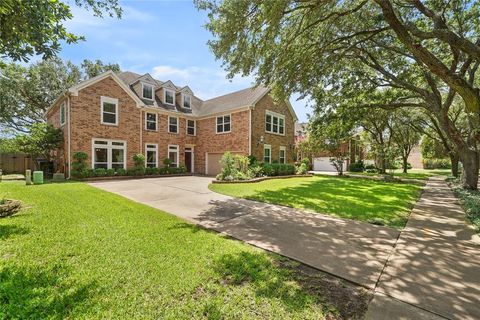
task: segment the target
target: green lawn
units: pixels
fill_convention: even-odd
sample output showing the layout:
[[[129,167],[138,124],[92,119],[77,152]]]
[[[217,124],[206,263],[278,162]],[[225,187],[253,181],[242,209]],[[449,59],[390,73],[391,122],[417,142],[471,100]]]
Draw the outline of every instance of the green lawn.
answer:
[[[341,178],[333,176],[316,176],[309,178],[295,178],[268,180],[257,183],[235,184],[211,184],[210,189],[216,192],[228,195],[298,208],[311,210],[340,217],[386,225],[394,227],[404,227],[413,204],[418,198],[421,187],[413,184],[390,183],[358,178]]]
[[[363,290],[355,288],[312,269],[306,275],[300,271],[305,267],[294,262],[190,225],[171,215],[80,183],[47,184],[38,186],[26,186],[20,182],[1,182],[0,195],[22,200],[26,208],[18,215],[0,220],[0,319],[55,319],[74,318],[103,319],[107,318],[132,319],[321,319],[327,316],[331,319],[361,317],[366,307],[366,298]]]
[[[451,176],[451,169],[437,169],[433,170],[423,169],[410,169],[406,174],[399,170],[395,170],[393,173],[394,176],[403,179],[411,179],[426,180],[430,177],[438,175],[443,176]],[[347,174],[357,175],[378,176],[380,175],[376,173],[358,172],[348,172]],[[391,172],[386,171],[389,173]]]

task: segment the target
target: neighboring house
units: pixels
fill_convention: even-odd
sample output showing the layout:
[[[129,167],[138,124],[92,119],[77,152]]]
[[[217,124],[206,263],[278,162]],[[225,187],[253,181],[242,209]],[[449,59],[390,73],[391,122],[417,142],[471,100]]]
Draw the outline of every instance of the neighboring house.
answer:
[[[92,168],[128,168],[134,166],[132,156],[140,152],[146,156],[146,165],[152,167],[162,167],[164,158],[170,158],[176,166],[185,165],[188,172],[212,175],[217,174],[220,170],[219,160],[226,151],[255,157],[260,161],[271,162],[275,161],[288,163],[294,160],[294,125],[297,119],[292,107],[288,101],[276,103],[269,94],[269,89],[262,87],[249,88],[204,101],[197,97],[188,86],[182,87],[175,86],[171,81],[162,82],[153,78],[148,74],[141,75],[131,72],[116,73],[109,71],[94,78],[82,82],[66,91],[46,112],[47,121],[57,127],[63,128],[65,141],[63,146],[65,157],[63,167],[68,177],[74,153],[80,151],[87,153],[88,161]]]
[[[312,161],[312,170],[317,171],[336,171],[330,160],[334,156],[328,151],[324,150],[320,150],[311,154],[302,154],[305,152],[301,148],[297,148],[296,155],[298,160],[307,157]],[[364,155],[363,149],[360,145],[356,134],[355,136],[340,145],[340,152],[348,156],[344,164],[344,170],[346,171],[349,164],[363,159]],[[307,127],[307,123],[295,123],[295,144],[297,145],[308,138]]]

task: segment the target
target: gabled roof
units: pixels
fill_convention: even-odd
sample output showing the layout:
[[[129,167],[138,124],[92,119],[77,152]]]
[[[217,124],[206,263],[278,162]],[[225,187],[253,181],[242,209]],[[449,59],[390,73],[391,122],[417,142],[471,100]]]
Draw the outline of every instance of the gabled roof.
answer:
[[[254,108],[257,102],[269,93],[270,89],[262,86],[258,86],[241,90],[227,94],[204,101],[194,95],[192,91],[188,86],[180,87],[174,85],[170,80],[165,82],[155,79],[148,73],[142,75],[128,71],[116,74],[112,71],[108,71],[98,76],[82,82],[68,89],[71,94],[78,95],[78,91],[108,77],[110,77],[123,89],[128,93],[137,104],[137,107],[144,107],[156,108],[170,112],[174,112],[201,117],[205,117],[221,113],[234,111],[245,108]],[[155,83],[155,88],[167,87],[173,89],[177,92],[187,93],[192,95],[191,109],[187,109],[180,105],[179,99],[176,99],[176,106],[164,104],[157,96],[154,101],[142,99],[134,90],[133,85],[139,81],[145,81],[151,83]],[[298,119],[288,99],[286,103],[295,121]]]
[[[258,87],[249,88],[238,91],[224,95],[208,100],[204,101],[198,115],[201,116],[205,116],[210,114],[214,114],[226,111],[252,106],[266,94],[268,93],[269,89],[261,86],[256,86]]]
[[[113,71],[109,70],[109,71],[103,73],[97,76],[81,82],[78,84],[68,89],[68,93],[69,92],[74,95],[78,95],[78,91],[104,79],[111,77],[121,88],[125,90],[128,95],[137,103],[137,107],[140,107],[144,104],[134,92],[130,88],[130,87],[125,84],[126,83],[120,79]]]

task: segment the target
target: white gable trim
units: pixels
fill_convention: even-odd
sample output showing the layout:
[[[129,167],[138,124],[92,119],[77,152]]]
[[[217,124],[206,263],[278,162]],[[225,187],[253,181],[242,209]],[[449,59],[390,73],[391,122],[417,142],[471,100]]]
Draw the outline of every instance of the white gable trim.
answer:
[[[170,89],[176,92],[177,92],[177,88],[173,83],[171,80],[169,80],[165,82],[161,85],[162,87],[163,88]]]
[[[74,96],[78,96],[78,92],[83,89],[96,83],[109,77],[110,77],[130,96],[136,103],[139,108],[145,105],[131,90],[114,72],[109,70],[108,71],[88,80],[82,82],[68,89],[68,92]]]
[[[186,86],[182,88],[181,91],[182,93],[187,94],[192,96],[194,95],[192,90],[187,86]]]
[[[298,121],[298,118],[289,100],[287,99],[285,102],[294,121],[294,122]],[[252,103],[252,107],[255,108],[256,104],[266,95],[272,90],[269,87],[265,92],[265,93],[261,95]]]
[[[147,82],[145,83],[150,84],[154,86],[155,88],[157,85],[157,81],[148,73],[145,74],[136,79],[132,82],[129,84],[132,85],[140,81],[143,82]]]

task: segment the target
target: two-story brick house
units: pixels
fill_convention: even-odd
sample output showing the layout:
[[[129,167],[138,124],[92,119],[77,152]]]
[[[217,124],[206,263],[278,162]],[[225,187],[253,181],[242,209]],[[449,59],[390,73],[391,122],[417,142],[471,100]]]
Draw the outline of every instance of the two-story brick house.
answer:
[[[220,171],[219,161],[222,154],[227,151],[247,155],[253,155],[260,161],[271,162],[275,161],[288,163],[293,161],[294,153],[294,125],[297,118],[289,102],[275,102],[269,94],[269,90],[263,87],[249,88],[204,101],[195,96],[188,86],[182,88],[174,85],[171,81],[162,82],[153,78],[148,74],[140,75],[130,72],[116,73],[109,71],[91,79],[82,82],[66,91],[46,112],[47,121],[57,127],[61,127],[64,134],[63,156],[63,168],[70,177],[70,164],[73,160],[73,154],[79,150],[88,154],[88,162],[92,168],[125,168],[133,166],[133,155],[139,153],[146,155],[146,166],[161,167],[163,159],[170,158],[175,165],[185,165],[188,172],[213,175]]]

